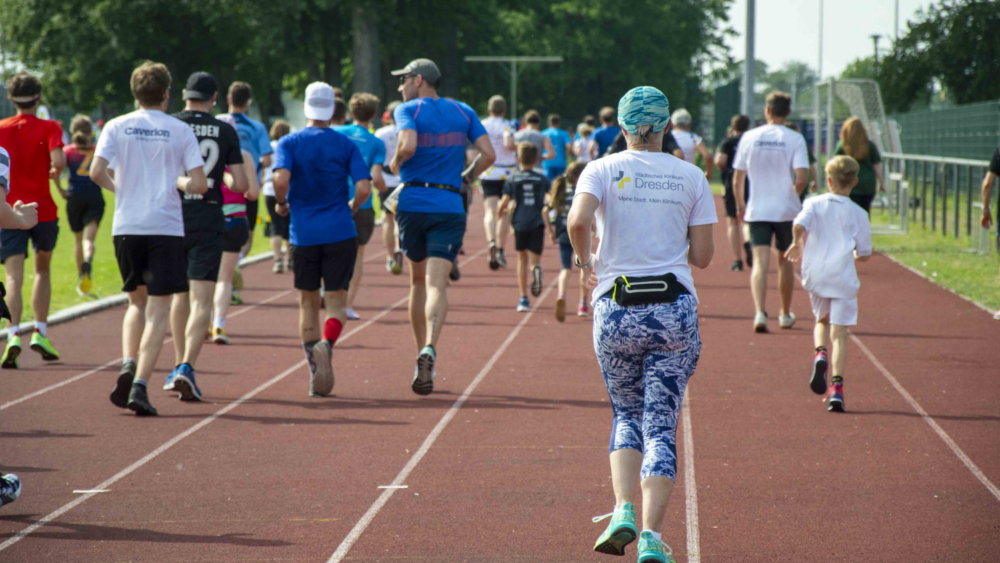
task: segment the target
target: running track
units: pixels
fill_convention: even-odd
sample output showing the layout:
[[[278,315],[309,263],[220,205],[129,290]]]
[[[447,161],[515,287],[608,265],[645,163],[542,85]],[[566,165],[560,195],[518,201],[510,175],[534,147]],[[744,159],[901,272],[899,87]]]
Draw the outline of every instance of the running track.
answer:
[[[478,203],[469,224],[463,279],[450,289],[451,310],[441,345],[435,394],[418,398],[409,389],[415,353],[406,313],[407,280],[384,272],[378,236],[372,240],[358,309],[364,320],[350,323],[335,351],[336,397],[311,400],[296,329],[297,307],[290,274],[273,275],[266,263],[245,270],[247,306],[233,308],[232,347],[206,345],[197,371],[208,402],[185,405],[158,390],[172,362],[172,344],[165,345],[151,389],[161,417],[141,420],[111,406],[106,397],[117,375],[122,307],[50,329],[65,361],[45,366],[29,351],[22,358],[22,370],[1,373],[2,470],[22,476],[24,496],[0,512],[0,561],[457,561],[536,562],[619,561],[589,551],[604,524],[591,524],[590,517],[608,512],[613,504],[606,451],[610,410],[591,346],[590,322],[571,315],[562,326],[552,318],[555,294],[548,289],[532,315],[514,312],[517,294],[513,271],[488,271]],[[830,415],[806,384],[811,358],[811,318],[805,293],[797,289],[794,309],[800,320],[793,330],[754,335],[747,272],[731,273],[722,223],[716,228],[717,256],[710,269],[696,272],[704,349],[678,436],[681,466],[663,532],[679,561],[996,561],[1000,552],[1000,353],[998,327],[985,312],[879,256],[861,267],[861,323],[853,333],[846,382],[847,415]],[[555,279],[558,257],[550,245],[544,257],[547,289]],[[770,312],[777,317],[776,275],[771,274]],[[571,283],[570,305],[579,298]]]

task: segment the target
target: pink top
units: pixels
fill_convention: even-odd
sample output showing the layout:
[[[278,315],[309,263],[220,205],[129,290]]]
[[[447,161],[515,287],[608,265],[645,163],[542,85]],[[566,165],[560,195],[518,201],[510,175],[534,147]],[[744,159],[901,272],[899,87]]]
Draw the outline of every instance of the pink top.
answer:
[[[223,209],[225,217],[246,217],[246,197],[242,194],[237,193],[230,190],[227,185],[222,184],[223,204]],[[229,171],[228,166],[225,171]]]

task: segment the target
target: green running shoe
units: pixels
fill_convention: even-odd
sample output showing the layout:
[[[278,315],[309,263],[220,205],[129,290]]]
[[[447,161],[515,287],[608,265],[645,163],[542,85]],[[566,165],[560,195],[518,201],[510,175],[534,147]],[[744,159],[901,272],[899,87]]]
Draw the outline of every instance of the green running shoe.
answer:
[[[238,291],[234,290],[231,295],[231,305],[235,306],[244,304],[243,300],[239,294]]]
[[[2,358],[0,358],[0,366],[4,369],[17,369],[18,367],[17,358],[22,350],[21,345],[21,341],[19,335],[16,335],[8,339]]]
[[[638,552],[638,563],[676,563],[673,557],[671,548],[661,541],[656,539],[650,531],[646,530],[639,535]]]
[[[592,521],[597,523],[611,516],[611,521],[607,528],[598,539],[594,547],[596,552],[620,556],[625,555],[625,547],[636,539],[639,534],[635,524],[636,518],[633,503],[627,503],[620,507],[616,507],[613,513],[593,518]]]
[[[30,348],[34,351],[40,354],[45,361],[56,361],[60,359],[58,352],[54,348],[48,338],[44,336],[36,330],[32,335],[30,343]]]
[[[233,279],[233,289],[238,292],[244,288],[244,282],[242,274],[238,265],[234,272]]]

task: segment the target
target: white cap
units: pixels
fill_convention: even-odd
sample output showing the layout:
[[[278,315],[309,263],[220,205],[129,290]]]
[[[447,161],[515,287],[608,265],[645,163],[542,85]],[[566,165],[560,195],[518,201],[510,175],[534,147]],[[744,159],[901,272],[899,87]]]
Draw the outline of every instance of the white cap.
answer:
[[[327,121],[331,119],[334,113],[335,99],[335,93],[332,87],[328,84],[321,82],[314,82],[307,87],[305,92],[304,113],[306,118],[319,121]]]

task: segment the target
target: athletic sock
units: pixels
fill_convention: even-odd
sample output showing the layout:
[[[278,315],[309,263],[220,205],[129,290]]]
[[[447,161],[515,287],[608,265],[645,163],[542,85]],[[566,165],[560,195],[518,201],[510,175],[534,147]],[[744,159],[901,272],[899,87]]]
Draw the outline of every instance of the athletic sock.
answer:
[[[329,318],[325,321],[323,335],[324,339],[330,342],[331,346],[335,344],[341,333],[343,325],[338,319],[333,318]]]
[[[564,292],[559,294],[559,298],[565,300],[566,296],[566,293]]]
[[[18,326],[10,326],[12,327],[8,327],[7,331],[8,335],[8,341],[19,334],[19,330]]]
[[[143,386],[143,387],[147,387],[147,381],[142,379],[136,378],[134,379],[133,380],[133,385],[137,384]]]
[[[131,362],[132,363],[137,365],[137,360],[134,358],[129,357],[124,359],[123,364]]]
[[[836,375],[832,377],[832,383],[835,384],[843,384],[843,376],[839,375]]]
[[[92,258],[88,260],[86,260],[82,263],[81,270],[81,274],[90,274],[92,270]]]
[[[216,317],[214,321],[214,328],[217,329],[223,329],[225,328],[226,320],[224,317]]]
[[[47,337],[47,322],[40,322],[36,321],[35,326],[35,331],[40,333],[43,337]]]
[[[815,348],[816,353],[817,352],[826,352],[827,350],[828,349],[824,346],[819,346]]]
[[[649,531],[654,538],[658,541],[662,541],[661,537],[661,533],[650,530],[642,530],[645,531]]]

